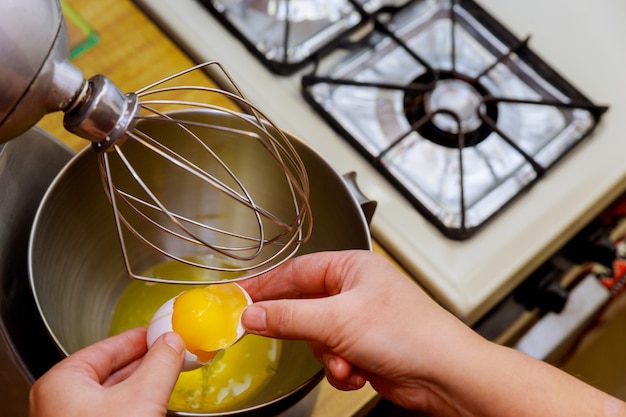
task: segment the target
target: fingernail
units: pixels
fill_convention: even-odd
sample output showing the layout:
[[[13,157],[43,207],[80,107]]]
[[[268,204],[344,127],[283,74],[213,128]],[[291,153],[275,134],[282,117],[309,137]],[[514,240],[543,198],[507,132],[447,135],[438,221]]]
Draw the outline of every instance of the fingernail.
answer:
[[[184,343],[181,337],[177,334],[173,332],[168,332],[163,335],[163,342],[168,345],[172,348],[178,353],[180,354],[184,349]]]
[[[249,305],[244,311],[242,318],[242,323],[244,327],[248,330],[252,332],[257,332],[266,330],[267,326],[266,319],[266,311],[262,308],[255,305]]]
[[[365,377],[362,375],[358,375],[360,374],[354,375],[355,374],[351,375],[348,382],[351,387],[355,389],[359,389],[364,386],[367,381]]]
[[[334,371],[336,367],[337,363],[336,357],[332,356],[327,360],[327,365],[326,365],[329,370]]]

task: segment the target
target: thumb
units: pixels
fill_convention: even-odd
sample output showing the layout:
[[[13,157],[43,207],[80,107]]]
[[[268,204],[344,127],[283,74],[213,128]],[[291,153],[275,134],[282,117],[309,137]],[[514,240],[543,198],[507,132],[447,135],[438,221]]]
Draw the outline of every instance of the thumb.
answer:
[[[150,348],[144,357],[141,364],[135,373],[131,377],[138,386],[142,386],[147,388],[153,401],[158,402],[167,402],[181,371],[184,358],[184,351],[185,347],[182,338],[177,334],[173,332],[168,332],[159,337]]]
[[[248,332],[274,338],[313,341],[328,344],[329,332],[333,332],[339,321],[332,319],[332,310],[324,308],[325,298],[318,299],[282,299],[257,302],[247,307],[243,313],[241,322]]]

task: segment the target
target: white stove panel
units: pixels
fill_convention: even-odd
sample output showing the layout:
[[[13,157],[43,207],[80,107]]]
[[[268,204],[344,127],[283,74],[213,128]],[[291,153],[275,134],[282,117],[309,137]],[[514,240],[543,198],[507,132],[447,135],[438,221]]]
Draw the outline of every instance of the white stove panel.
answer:
[[[503,0],[486,0],[478,3],[520,38],[531,35],[529,47],[595,103],[610,107],[593,134],[550,171],[548,175],[471,239],[459,242],[446,238],[422,216],[373,168],[342,138],[337,135],[303,100],[299,91],[299,75],[284,77],[273,75],[259,62],[195,0],[135,0],[197,61],[217,60],[224,64],[246,96],[280,126],[309,143],[340,173],[356,171],[360,187],[368,197],[379,201],[371,227],[374,237],[443,305],[468,323],[474,322],[617,196],[626,187],[626,141],[623,136],[626,126],[626,100],[624,91],[620,91],[621,79],[626,68],[626,56],[622,52],[626,36],[626,3],[615,1],[588,2],[563,0],[514,2]]]

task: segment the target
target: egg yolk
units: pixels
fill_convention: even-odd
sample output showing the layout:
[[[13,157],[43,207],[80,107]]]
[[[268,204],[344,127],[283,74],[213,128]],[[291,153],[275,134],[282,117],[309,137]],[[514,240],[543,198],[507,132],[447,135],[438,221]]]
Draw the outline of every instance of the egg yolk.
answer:
[[[211,359],[215,351],[227,347],[237,340],[237,331],[241,316],[247,304],[247,299],[241,288],[233,283],[222,283],[186,291],[179,295],[174,302],[172,317],[172,329],[182,337],[188,351],[194,354],[202,361],[207,361]]]

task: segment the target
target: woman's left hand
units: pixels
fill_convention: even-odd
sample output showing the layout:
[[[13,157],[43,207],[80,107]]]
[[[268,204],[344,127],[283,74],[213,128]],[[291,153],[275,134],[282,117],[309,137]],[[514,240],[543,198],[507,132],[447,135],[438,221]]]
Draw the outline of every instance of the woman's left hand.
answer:
[[[176,382],[182,366],[184,354],[184,343],[176,333],[168,333],[160,337],[148,351],[146,344],[146,328],[135,328],[96,343],[76,352],[55,365],[34,384],[30,393],[30,417],[85,416],[127,416],[162,417],[166,415],[169,397]]]

